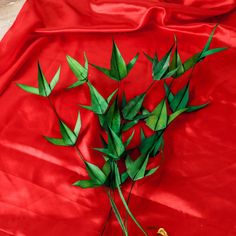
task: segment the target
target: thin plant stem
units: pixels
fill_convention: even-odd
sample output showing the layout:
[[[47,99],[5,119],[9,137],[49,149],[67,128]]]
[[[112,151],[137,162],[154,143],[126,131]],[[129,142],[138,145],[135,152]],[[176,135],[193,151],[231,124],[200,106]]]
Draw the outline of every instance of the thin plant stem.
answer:
[[[131,194],[135,184],[135,181],[132,181],[132,184],[128,195],[127,202],[128,207],[130,202],[131,196]],[[127,230],[128,230],[128,212],[126,212],[124,223]]]

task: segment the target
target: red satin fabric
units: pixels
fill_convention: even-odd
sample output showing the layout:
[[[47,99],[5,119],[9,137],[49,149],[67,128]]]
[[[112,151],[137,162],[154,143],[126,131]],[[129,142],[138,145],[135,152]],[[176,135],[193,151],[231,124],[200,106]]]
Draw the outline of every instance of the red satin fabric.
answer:
[[[194,72],[191,84],[191,104],[197,104],[210,100],[211,104],[206,108],[198,112],[184,115],[176,120],[165,135],[165,161],[158,173],[138,182],[133,190],[130,207],[150,236],[156,235],[158,227],[164,227],[171,236],[195,236],[199,235],[216,236],[236,236],[236,145],[236,125],[235,121],[236,113],[236,50],[236,19],[235,0],[175,0],[158,1],[124,0],[120,1],[96,0],[27,0],[17,19],[0,44],[0,190],[0,235],[35,236],[92,236],[99,235],[110,208],[108,199],[102,188],[84,190],[71,186],[74,181],[87,177],[84,167],[73,148],[52,146],[41,135],[58,136],[59,132],[57,120],[45,98],[29,94],[16,87],[17,82],[37,87],[37,60],[39,59],[48,81],[62,64],[61,78],[52,95],[52,99],[58,112],[65,122],[73,127],[79,109],[82,117],[82,129],[78,144],[87,160],[98,164],[102,163],[101,155],[90,148],[100,145],[98,122],[96,117],[90,112],[78,107],[78,104],[89,104],[89,91],[85,85],[69,91],[63,89],[77,80],[66,63],[65,56],[69,54],[82,62],[85,50],[90,62],[102,66],[109,66],[113,37],[127,62],[138,52],[144,52],[153,55],[156,50],[162,57],[173,41],[173,33],[179,38],[179,48],[183,60],[202,49],[215,23],[220,23],[213,41],[213,47],[229,46],[229,50],[210,57],[199,63]],[[151,82],[151,65],[142,53],[136,65],[127,78],[122,81],[122,89],[126,92],[129,99],[145,90]],[[117,82],[110,79],[90,66],[89,76],[93,84],[105,97],[117,87]],[[152,110],[163,94],[162,86],[159,82],[146,97],[145,106]],[[113,214],[104,235],[122,236],[119,226]],[[142,235],[135,225],[129,220],[130,236]],[[175,90],[183,85],[184,79],[179,79],[174,86]],[[125,195],[131,186],[127,183],[123,188]]]

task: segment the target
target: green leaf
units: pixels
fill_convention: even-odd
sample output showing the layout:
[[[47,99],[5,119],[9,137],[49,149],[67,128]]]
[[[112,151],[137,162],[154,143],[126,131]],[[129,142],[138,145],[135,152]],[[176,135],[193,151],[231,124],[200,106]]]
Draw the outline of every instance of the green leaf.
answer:
[[[149,60],[152,64],[154,60],[155,59],[151,57],[151,56],[144,52],[144,54],[148,60]],[[156,60],[158,61],[157,57]]]
[[[119,81],[127,75],[127,70],[125,62],[117,46],[113,40],[113,47],[111,61],[111,68],[110,73],[112,77]]]
[[[125,119],[130,120],[131,120],[137,115],[141,108],[145,97],[145,96],[144,92],[143,94],[137,96],[130,100],[125,106],[122,110],[123,116]]]
[[[135,129],[130,136],[126,141],[124,145],[126,147],[129,145],[133,138],[135,133]]]
[[[219,52],[226,50],[228,48],[215,48],[210,50],[209,50],[202,53],[201,54],[200,59],[202,59],[210,55],[212,55]]]
[[[119,109],[118,105],[118,101],[117,96],[113,103],[108,110],[105,117],[105,120],[108,126],[117,134],[120,132],[121,118]]]
[[[154,168],[153,169],[147,170],[145,172],[145,177],[149,176],[153,174],[158,170],[160,166]]]
[[[125,151],[125,148],[123,143],[120,137],[118,137],[118,136],[110,127],[108,130],[108,150],[110,150],[112,154],[113,154],[118,158],[122,156]]]
[[[173,76],[174,77],[179,76],[177,75],[182,75],[184,72],[184,68],[178,51],[177,40],[176,42],[176,47],[175,52],[172,59],[171,63],[169,67],[169,71],[173,71],[174,69],[178,68],[176,72]]]
[[[137,60],[138,56],[138,53],[126,66],[126,64],[115,42],[113,40],[113,45],[111,58],[110,63],[110,69],[108,69],[92,64],[91,65],[109,77],[114,80],[120,81],[121,80],[127,76],[130,71],[133,67]]]
[[[134,120],[129,122],[128,122],[122,125],[122,131],[124,132],[128,130],[134,126],[138,123],[138,120]]]
[[[144,155],[145,155],[151,151],[155,143],[158,136],[158,133],[154,133],[154,134],[142,140],[140,146],[139,145],[140,152]]]
[[[106,101],[95,88],[90,82],[86,83],[88,84],[90,91],[92,105],[90,109],[95,113],[98,114],[104,114],[106,111],[108,107],[108,103]],[[89,107],[83,106],[84,107],[88,109],[89,109]]]
[[[181,89],[174,97],[170,103],[170,106],[173,112],[174,112],[180,109],[186,108],[187,105],[189,100],[189,81],[188,84]]]
[[[74,88],[79,86],[85,83],[87,81],[76,81],[75,83],[68,87],[68,89]]]
[[[166,128],[167,124],[167,120],[168,118],[166,104],[165,99],[163,99],[157,106],[153,111],[149,117],[145,120],[148,127],[151,129],[155,131],[161,130]]]
[[[188,108],[183,108],[181,109],[180,109],[170,115],[168,119],[168,125],[174,120],[181,114],[188,110]]]
[[[112,153],[111,152],[108,148],[93,148],[93,149],[105,154],[106,156],[110,158],[116,159],[120,158],[118,156]]]
[[[111,169],[110,162],[108,161],[103,165],[102,169],[103,173],[108,177],[111,171]]]
[[[143,142],[146,138],[145,134],[142,128],[140,128],[140,134],[141,142]]]
[[[129,73],[131,69],[132,69],[136,62],[139,56],[139,53],[137,54],[136,55],[129,63],[128,65],[127,63],[127,73]]]
[[[75,134],[64,122],[60,121],[60,129],[63,139],[65,143],[66,144],[72,146],[74,146],[76,142],[77,138],[77,136]]]
[[[157,61],[154,57],[153,64],[153,70],[152,68],[153,74],[153,79],[156,80],[161,80],[166,72],[167,72],[169,66],[170,58],[174,44],[160,61]]]
[[[45,97],[49,96],[52,90],[51,89],[47,81],[46,80],[42,71],[39,62],[38,64],[38,79],[39,93],[40,95]]]
[[[76,60],[68,55],[66,56],[67,60],[68,63],[70,68],[76,77],[81,83],[78,83],[78,85],[82,84],[82,81],[85,82],[87,81],[88,73],[88,61],[86,55],[87,54],[84,54],[85,64],[84,68],[77,60]],[[75,83],[74,85],[70,86],[71,87],[75,87]]]
[[[100,185],[104,184],[106,180],[106,176],[100,168],[93,164],[86,161],[85,160],[86,169],[92,181],[96,184]]]
[[[88,188],[93,188],[99,186],[95,184],[94,183],[92,180],[81,180],[76,182],[72,185],[77,186],[85,189]]]
[[[128,233],[122,220],[121,216],[117,207],[109,192],[108,191],[108,196],[110,201],[111,207],[112,205],[113,212],[114,212],[117,219],[122,229],[122,232],[123,230],[125,236],[128,236]]]
[[[35,87],[29,86],[22,84],[17,83],[17,87],[18,86],[25,91],[36,95],[39,95],[39,89]]]
[[[113,93],[112,91],[112,95],[111,93],[107,99],[107,103],[109,104],[112,99],[117,92],[118,90],[117,88]]]
[[[201,105],[195,106],[188,106],[187,111],[188,112],[192,112],[196,111],[205,107],[209,104],[209,102]]]
[[[122,94],[122,108],[124,108],[126,106],[127,102],[126,97],[124,91]]]
[[[60,75],[61,68],[59,67],[58,71],[56,73],[50,83],[50,87],[52,91],[53,90],[57,83],[58,83]]]
[[[171,91],[169,87],[165,82],[164,84],[165,92],[169,103],[171,103],[174,98],[174,95]]]
[[[147,234],[140,224],[134,216],[130,210],[126,202],[122,192],[119,185],[120,181],[120,177],[119,170],[117,164],[115,164],[115,178],[116,182],[119,195],[124,206],[127,212],[134,222],[140,229],[144,234],[144,235],[148,236]]]
[[[51,143],[58,146],[70,146],[66,144],[63,139],[56,138],[52,138],[45,136],[44,137],[45,139]]]

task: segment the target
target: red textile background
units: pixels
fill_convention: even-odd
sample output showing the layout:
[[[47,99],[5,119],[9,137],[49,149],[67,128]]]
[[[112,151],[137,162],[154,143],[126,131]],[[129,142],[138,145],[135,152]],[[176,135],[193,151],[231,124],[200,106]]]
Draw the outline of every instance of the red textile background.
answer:
[[[80,104],[89,104],[88,88],[84,85],[69,91],[63,89],[77,80],[67,66],[65,56],[68,54],[83,62],[83,52],[86,51],[89,61],[100,66],[109,66],[112,45],[111,41],[113,37],[127,62],[139,51],[141,54],[134,68],[126,79],[122,81],[122,89],[126,92],[129,99],[145,90],[151,82],[151,65],[142,53],[154,54],[155,50],[162,56],[171,45],[174,32],[179,40],[179,49],[183,60],[202,49],[215,23],[220,23],[213,41],[213,46],[229,46],[229,50],[210,57],[199,63],[194,72],[191,85],[191,104],[197,104],[210,100],[211,104],[206,108],[196,113],[186,114],[179,118],[166,133],[165,163],[158,173],[137,183],[133,191],[130,207],[150,235],[156,235],[157,227],[164,227],[171,236],[195,236],[199,235],[216,236],[236,236],[236,230],[236,137],[236,52],[234,48],[236,44],[236,0],[168,0],[164,1],[120,0],[111,1],[101,0],[28,0],[13,25],[0,44],[0,232],[0,236],[10,235],[23,236],[92,236],[99,235],[110,208],[108,200],[102,188],[85,190],[70,186],[74,181],[87,176],[82,164],[73,148],[52,146],[41,135],[59,136],[58,123],[46,99],[26,93],[16,86],[17,82],[37,87],[37,60],[39,59],[47,79],[51,79],[59,65],[62,65],[61,78],[52,95],[52,99],[61,117],[73,128]],[[100,145],[97,118],[90,112],[80,108],[83,126],[78,144],[87,160],[98,163],[102,161],[101,156],[90,148]],[[117,87],[117,83],[96,70],[90,67],[89,76],[93,84],[106,97]],[[146,105],[149,109],[155,106],[163,93],[158,84],[148,95]],[[120,236],[122,231],[113,215],[104,235]],[[142,235],[135,225],[129,220],[130,236]],[[181,79],[175,83],[175,89],[182,84]],[[129,184],[123,189],[126,194]]]

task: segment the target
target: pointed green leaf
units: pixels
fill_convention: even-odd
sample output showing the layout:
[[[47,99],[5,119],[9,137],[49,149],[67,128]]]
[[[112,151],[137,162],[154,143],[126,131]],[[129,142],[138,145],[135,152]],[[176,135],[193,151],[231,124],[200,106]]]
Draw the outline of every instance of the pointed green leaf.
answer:
[[[186,108],[187,105],[189,100],[189,83],[181,89],[174,97],[170,103],[170,106],[173,112],[174,112],[180,109]]]
[[[127,73],[129,73],[131,69],[132,69],[136,62],[139,56],[139,53],[137,54],[136,55],[129,63],[128,65],[127,63]]]
[[[95,64],[91,64],[91,65],[106,75],[111,78],[115,80],[117,79],[115,78],[113,78],[110,73],[110,70],[107,69],[96,65]]]
[[[87,81],[88,74],[88,67],[87,65],[88,63],[86,55],[84,53],[85,65],[87,68],[83,67],[78,61],[68,55],[66,56],[67,60],[68,63],[70,68],[76,77],[79,81]]]
[[[153,174],[158,170],[160,166],[154,168],[153,169],[147,170],[145,172],[145,177],[149,176]]]
[[[76,182],[72,185],[77,186],[85,189],[88,188],[93,188],[99,186],[95,184],[94,183],[92,180],[81,180]]]
[[[63,139],[56,138],[52,138],[45,136],[44,137],[45,139],[51,143],[58,146],[70,146],[66,144]]]
[[[107,124],[114,132],[118,134],[120,132],[121,118],[119,109],[118,105],[118,101],[117,96],[113,103],[108,110],[105,117],[105,120]]]
[[[113,40],[113,45],[111,61],[111,68],[110,73],[112,77],[117,79],[119,81],[125,77],[127,76],[127,70],[125,62],[117,46]]]
[[[39,95],[39,89],[35,87],[29,86],[22,84],[17,83],[17,87],[18,86],[25,91],[36,95]]]
[[[108,107],[108,103],[106,101],[95,88],[89,81],[88,84],[90,90],[92,106],[91,106],[94,113],[99,114],[104,114],[106,111]]]
[[[138,120],[134,120],[129,122],[128,122],[122,125],[122,131],[124,132],[128,130],[134,126],[138,123]]]
[[[126,148],[128,145],[129,145],[133,138],[135,133],[135,129],[126,141],[124,145],[125,145]]]
[[[112,95],[111,93],[107,99],[107,103],[109,104],[112,99],[117,92],[118,90],[117,88],[116,90],[112,92]]]
[[[108,148],[93,148],[93,149],[105,154],[107,157],[115,159],[118,159],[118,156],[112,153],[111,152]]]
[[[50,87],[52,91],[53,90],[57,83],[58,83],[60,75],[61,68],[59,66],[59,68],[53,78],[50,83]]]
[[[85,83],[87,81],[76,81],[75,83],[68,87],[68,89],[74,88],[79,86]]]
[[[188,108],[183,108],[181,109],[180,109],[170,115],[168,119],[168,125],[174,120],[181,114],[188,110]]]
[[[93,164],[86,161],[85,162],[86,168],[89,175],[92,180],[95,184],[99,184],[100,185],[104,184],[106,180],[106,176],[100,168]]]
[[[42,96],[46,97],[50,95],[51,91],[51,89],[47,81],[46,80],[42,71],[39,62],[38,64],[38,84],[39,94]]]
[[[116,133],[111,129],[109,127],[108,132],[108,150],[110,150],[114,155],[118,157],[118,158],[122,156],[122,155],[125,151],[125,148],[123,143],[120,137],[118,137]]]
[[[168,119],[166,104],[165,99],[163,99],[157,106],[153,111],[149,117],[145,120],[148,127],[153,130],[156,131],[161,130],[166,128],[167,124],[167,117]]]
[[[66,144],[72,146],[74,146],[77,140],[77,136],[75,134],[64,122],[60,121],[60,129],[63,139],[65,143]]]
[[[103,173],[107,176],[109,175],[111,171],[110,162],[108,161],[103,165],[102,169]]]
[[[171,103],[171,102],[174,98],[174,95],[170,90],[169,86],[165,83],[164,84],[165,92],[168,99],[168,102]]]
[[[205,107],[209,104],[209,102],[201,105],[195,106],[188,106],[187,111],[188,112],[192,112],[196,111]]]
[[[131,120],[137,115],[141,108],[145,97],[145,96],[144,92],[143,94],[137,96],[130,100],[125,106],[122,110],[123,116],[125,119],[130,120]]]
[[[219,52],[226,50],[228,48],[216,48],[209,50],[202,53],[201,54],[200,60],[201,59],[202,59],[210,55],[212,55]]]
[[[168,70],[170,59],[171,54],[174,44],[165,55],[160,61],[158,61],[154,59],[153,64],[153,79],[156,80],[161,80],[163,76],[166,72]]]

